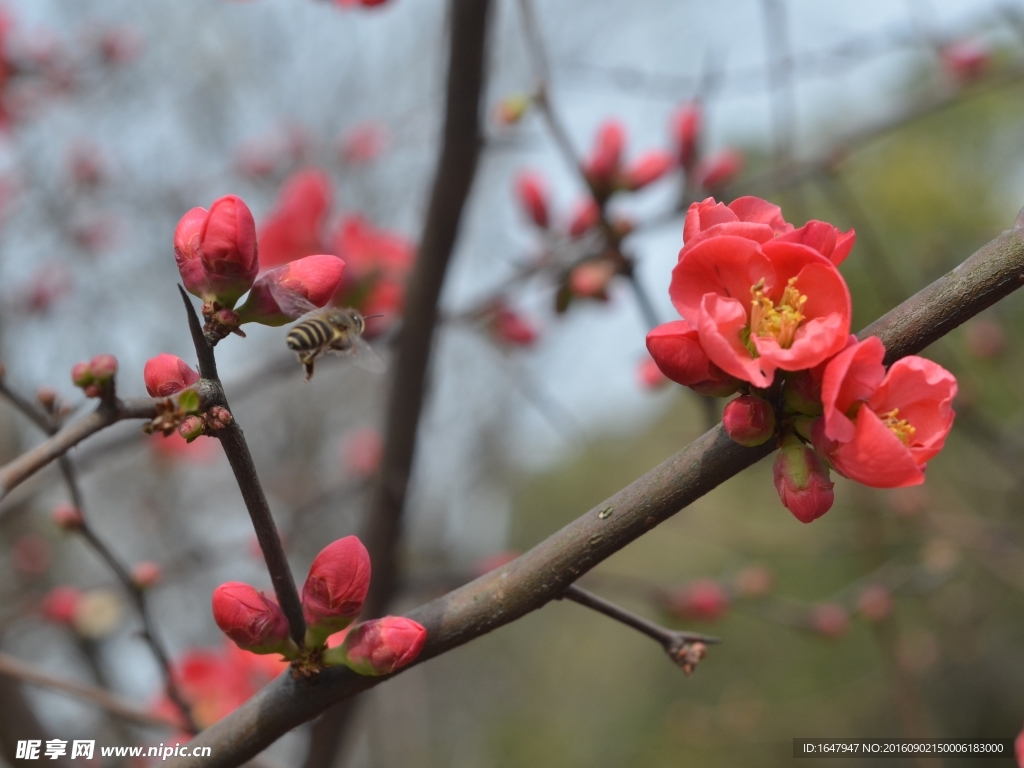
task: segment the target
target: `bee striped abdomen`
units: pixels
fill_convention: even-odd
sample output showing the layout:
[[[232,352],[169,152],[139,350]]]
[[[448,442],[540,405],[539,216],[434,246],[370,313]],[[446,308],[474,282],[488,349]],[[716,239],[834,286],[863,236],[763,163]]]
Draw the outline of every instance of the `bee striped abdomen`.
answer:
[[[334,334],[332,327],[325,321],[313,318],[296,326],[288,334],[286,338],[287,347],[295,351],[305,351],[315,349],[327,344]]]

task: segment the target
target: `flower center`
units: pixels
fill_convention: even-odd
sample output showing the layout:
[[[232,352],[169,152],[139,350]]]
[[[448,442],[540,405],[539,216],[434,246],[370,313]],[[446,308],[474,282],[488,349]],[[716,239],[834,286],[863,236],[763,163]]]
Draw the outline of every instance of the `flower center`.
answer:
[[[889,412],[879,415],[883,422],[905,445],[909,445],[911,440],[917,430],[905,419],[898,419],[899,409],[897,408]]]
[[[788,349],[793,343],[797,329],[805,317],[802,311],[807,300],[807,296],[801,295],[795,285],[798,278],[794,277],[789,280],[777,307],[764,292],[764,278],[751,287],[752,303],[750,327],[751,334],[763,337],[775,337],[781,348]]]

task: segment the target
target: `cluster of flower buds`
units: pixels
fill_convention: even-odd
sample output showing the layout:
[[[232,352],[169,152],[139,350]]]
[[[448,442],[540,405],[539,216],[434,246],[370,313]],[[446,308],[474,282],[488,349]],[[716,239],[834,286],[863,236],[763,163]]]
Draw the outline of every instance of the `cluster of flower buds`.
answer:
[[[115,378],[118,368],[117,358],[108,354],[94,356],[89,362],[81,362],[74,365],[71,371],[71,378],[74,385],[82,389],[86,397],[100,398],[105,400],[114,398]]]
[[[854,231],[842,232],[826,222],[812,221],[798,229],[784,220],[780,208],[755,197],[742,197],[727,206],[710,198],[689,207],[684,226],[684,244],[670,282],[669,295],[683,319],[659,326],[646,337],[649,351],[665,376],[704,395],[727,396],[740,391],[741,396],[727,405],[722,422],[727,433],[741,445],[754,446],[776,439],[780,448],[773,471],[780,500],[800,521],[808,523],[829,511],[834,500],[830,469],[866,485],[885,489],[923,483],[925,464],[940,451],[954,419],[951,404],[958,388],[952,374],[921,357],[906,357],[885,370],[883,343],[874,336],[860,342],[850,334],[851,298],[838,267],[853,247]]]
[[[301,594],[303,614],[307,626],[304,641],[307,650],[323,648],[333,634],[345,631],[345,636],[330,643],[330,649],[323,654],[323,663],[330,665],[347,665],[359,674],[376,675],[388,674],[416,659],[425,641],[427,631],[414,621],[399,617],[384,617],[351,626],[361,612],[370,584],[370,560],[366,549],[356,537],[350,536],[338,540],[324,548],[313,561]],[[218,587],[213,594],[213,616],[220,629],[242,649],[261,654],[276,653],[290,659],[296,657],[298,650],[290,636],[288,622],[282,610],[274,600],[246,584],[231,581]]]
[[[174,246],[176,260],[185,289],[204,300],[203,311],[208,337],[216,341],[231,332],[244,335],[238,327],[247,321],[276,326],[305,312],[306,302],[320,308],[332,299],[341,282],[344,264],[338,257],[326,255],[310,255],[287,264],[286,268],[272,270],[257,279],[260,270],[255,223],[251,213],[240,197],[229,195],[215,201],[209,209],[195,208],[183,215],[175,231]],[[236,304],[247,291],[250,298],[236,311]],[[282,296],[294,301],[294,306],[281,307]],[[300,205],[299,215],[309,218],[310,212]]]

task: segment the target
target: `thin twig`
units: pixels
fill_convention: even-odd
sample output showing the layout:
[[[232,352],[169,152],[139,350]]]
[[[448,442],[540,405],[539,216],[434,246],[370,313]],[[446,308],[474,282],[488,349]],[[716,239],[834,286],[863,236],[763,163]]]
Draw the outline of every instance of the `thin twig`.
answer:
[[[43,670],[0,651],[0,675],[38,686],[62,692],[83,700],[127,721],[147,726],[180,728],[180,723],[173,719],[138,708],[103,689],[82,683],[53,676]]]
[[[303,649],[306,629],[300,599],[281,539],[259,480],[255,465],[241,429],[233,417],[229,424],[216,432],[234,474],[250,517],[281,608],[288,620],[291,638]],[[201,375],[219,393],[219,404],[230,410],[219,379],[213,350],[205,336],[194,306],[183,289],[178,287],[187,312],[189,328],[196,351]]]

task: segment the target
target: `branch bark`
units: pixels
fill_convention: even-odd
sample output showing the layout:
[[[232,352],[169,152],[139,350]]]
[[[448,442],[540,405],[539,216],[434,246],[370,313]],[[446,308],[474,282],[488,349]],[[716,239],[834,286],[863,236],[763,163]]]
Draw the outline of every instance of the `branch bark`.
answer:
[[[417,663],[430,659],[515,620],[563,594],[567,587],[591,568],[734,475],[773,452],[773,444],[747,449],[731,441],[719,425],[643,476],[510,563],[407,614],[427,628],[427,641]],[[952,271],[862,331],[860,336],[878,335],[888,348],[887,362],[920,351],[936,339],[1024,284],[1024,227],[1006,231]],[[313,679],[297,679],[286,673],[233,713],[198,736],[191,744],[214,747],[212,759],[181,758],[168,764],[177,768],[231,768],[259,752],[283,734],[332,704],[376,685],[388,678],[358,676],[345,669],[329,669]]]

